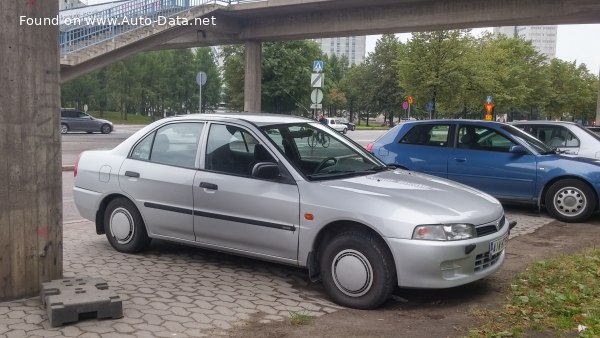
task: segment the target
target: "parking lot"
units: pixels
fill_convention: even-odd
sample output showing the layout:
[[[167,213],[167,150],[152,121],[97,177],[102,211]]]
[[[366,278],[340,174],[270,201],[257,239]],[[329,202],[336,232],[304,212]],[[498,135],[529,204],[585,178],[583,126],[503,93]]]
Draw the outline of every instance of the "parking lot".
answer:
[[[51,328],[38,297],[17,301],[0,303],[0,337],[49,336],[88,337],[149,337],[156,336],[167,337],[184,336],[188,337],[225,336],[243,329],[246,325],[280,325],[287,322],[291,316],[299,314],[322,318],[346,310],[330,302],[319,284],[309,283],[305,270],[158,241],[154,241],[144,254],[128,255],[117,252],[111,247],[105,237],[96,235],[94,224],[79,217],[71,198],[72,172],[63,172],[64,194],[64,227],[63,231],[64,263],[64,277],[98,277],[106,279],[109,285],[123,300],[124,318],[116,320],[85,320],[62,327]],[[511,239],[529,236],[554,220],[532,209],[508,207],[506,212],[510,220],[516,220],[518,224],[511,234]],[[363,145],[379,132],[353,132],[350,136]],[[389,302],[406,302],[402,295],[403,291]],[[377,310],[368,312],[377,316]],[[386,308],[394,307],[387,303]]]

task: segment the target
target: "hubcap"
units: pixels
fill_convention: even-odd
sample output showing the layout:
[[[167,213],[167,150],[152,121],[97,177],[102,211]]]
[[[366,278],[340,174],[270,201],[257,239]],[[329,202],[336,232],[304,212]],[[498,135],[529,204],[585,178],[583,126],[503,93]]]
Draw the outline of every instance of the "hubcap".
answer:
[[[573,187],[565,187],[560,190],[555,194],[554,199],[554,206],[557,211],[562,215],[571,217],[576,216],[580,214],[584,211],[587,204],[587,200],[585,195],[580,189]]]
[[[370,289],[372,285],[373,271],[370,263],[364,255],[356,250],[347,249],[338,253],[335,257],[332,263],[331,271],[334,282],[339,290],[346,295],[353,297],[359,297],[367,293]]]
[[[61,125],[61,133],[65,134],[68,131],[67,126],[63,125]]]
[[[110,217],[110,228],[112,236],[114,237],[119,244],[125,244],[129,243],[132,239],[134,235],[135,231],[134,222],[132,217],[128,210],[124,208],[119,207],[113,211]]]

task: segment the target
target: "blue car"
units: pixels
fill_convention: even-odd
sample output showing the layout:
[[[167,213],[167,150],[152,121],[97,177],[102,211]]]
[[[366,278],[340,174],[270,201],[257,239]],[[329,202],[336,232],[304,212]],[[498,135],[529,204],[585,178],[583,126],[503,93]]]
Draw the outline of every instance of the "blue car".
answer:
[[[387,164],[410,170],[431,174],[460,182],[488,193],[502,201],[532,204],[544,207],[554,218],[566,222],[582,222],[587,220],[598,207],[598,197],[600,193],[600,162],[593,159],[560,155],[537,139],[515,127],[502,123],[472,120],[427,120],[423,121],[411,121],[399,124],[366,148]]]

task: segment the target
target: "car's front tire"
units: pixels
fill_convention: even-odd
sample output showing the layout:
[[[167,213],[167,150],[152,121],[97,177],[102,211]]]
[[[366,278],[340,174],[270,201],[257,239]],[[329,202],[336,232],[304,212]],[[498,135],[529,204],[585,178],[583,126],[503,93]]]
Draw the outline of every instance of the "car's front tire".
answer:
[[[60,130],[61,134],[67,134],[69,130],[69,128],[67,124],[61,123],[61,127]]]
[[[109,134],[112,130],[112,127],[108,124],[103,124],[101,127],[101,133],[105,134]]]
[[[346,129],[348,128],[344,128],[342,132],[344,134],[346,134],[348,130]]]
[[[596,203],[596,196],[590,187],[582,181],[575,179],[563,179],[552,184],[549,188],[545,196],[545,204],[548,211],[554,218],[564,222],[584,222],[591,216],[595,209]]]
[[[151,240],[148,236],[143,220],[136,206],[130,200],[123,197],[119,197],[111,201],[106,208],[104,215],[104,227],[107,239],[110,243],[117,251],[127,253],[133,253],[141,251],[147,247]]]
[[[348,307],[360,309],[372,309],[378,307],[390,297],[397,284],[396,270],[394,264],[393,258],[386,245],[381,239],[365,232],[357,231],[349,231],[338,234],[322,246],[320,257],[320,273],[322,282],[326,291],[336,303]]]

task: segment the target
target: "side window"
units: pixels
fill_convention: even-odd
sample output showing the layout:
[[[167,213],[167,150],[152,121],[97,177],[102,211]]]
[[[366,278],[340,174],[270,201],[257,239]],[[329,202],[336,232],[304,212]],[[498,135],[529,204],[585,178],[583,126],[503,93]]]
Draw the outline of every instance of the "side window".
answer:
[[[158,163],[183,167],[190,168],[194,167],[200,137],[203,129],[204,123],[174,123],[162,127],[155,132],[149,135],[139,143],[134,148],[130,157],[134,159],[145,160]]]
[[[400,141],[401,144],[423,145],[427,146],[446,147],[448,143],[448,139],[450,126],[445,124],[420,124],[413,127]]]
[[[565,147],[579,147],[579,141],[567,128],[559,126],[555,126],[557,127],[553,127],[552,137],[547,143],[547,145],[554,148]]]
[[[516,145],[517,144],[498,132],[490,128],[464,125],[459,127],[458,140],[458,148],[502,152],[509,152],[511,146]]]
[[[77,112],[73,115],[75,115],[75,117],[82,119],[88,119],[89,117],[90,116],[85,113],[81,112]]]
[[[209,132],[206,152],[205,169],[230,174],[246,176],[250,176],[253,166],[259,162],[276,162],[275,160],[265,148],[254,136],[244,129],[230,125],[212,124]]]

